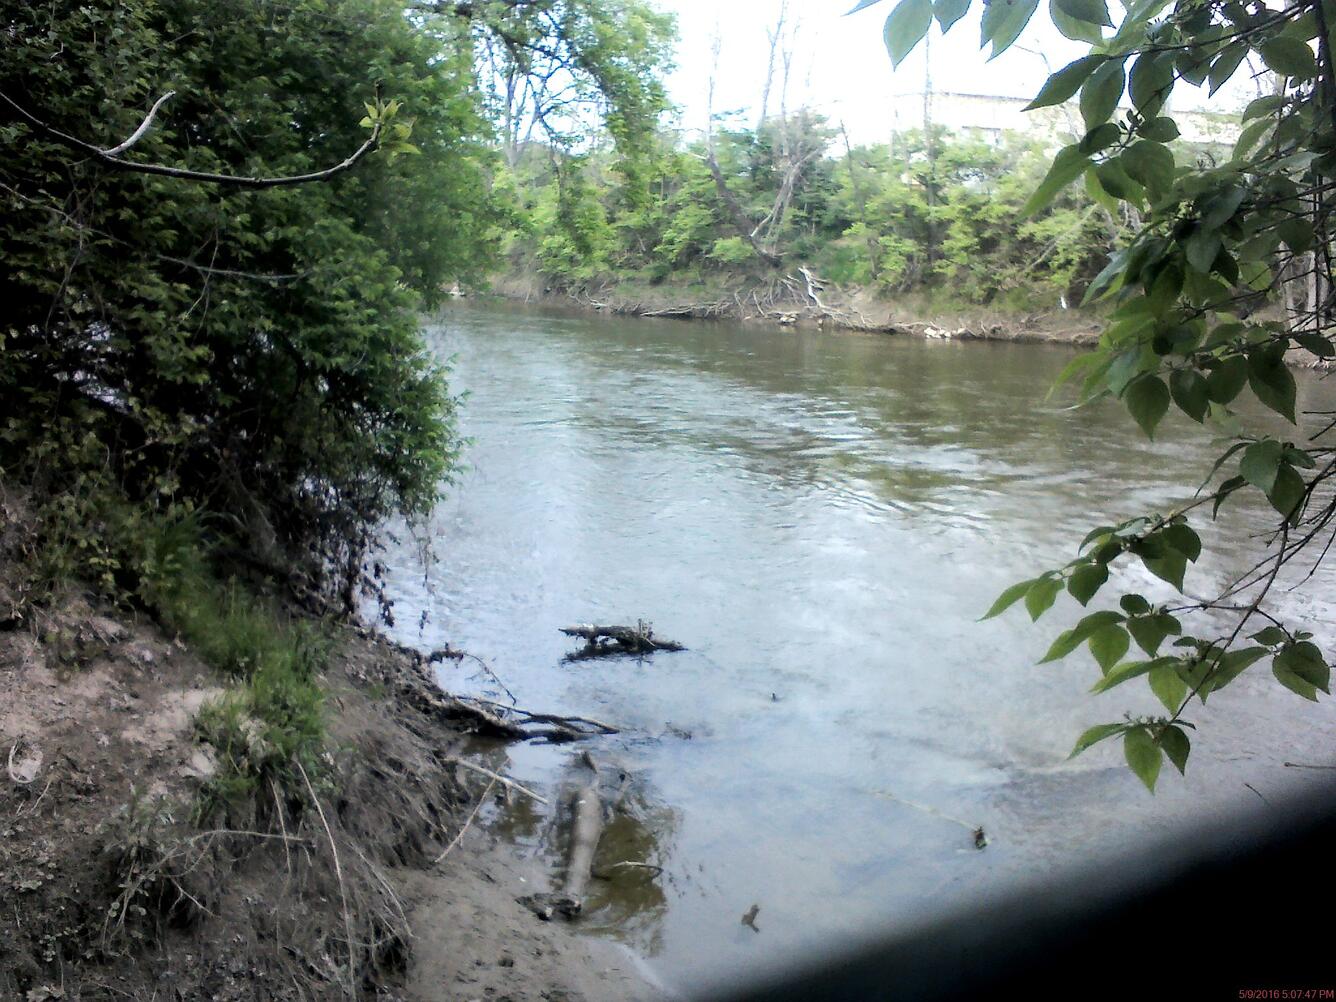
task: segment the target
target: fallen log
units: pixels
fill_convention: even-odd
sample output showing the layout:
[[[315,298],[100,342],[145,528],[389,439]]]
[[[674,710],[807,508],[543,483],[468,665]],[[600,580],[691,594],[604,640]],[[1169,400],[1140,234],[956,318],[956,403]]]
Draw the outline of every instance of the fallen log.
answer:
[[[566,660],[575,660],[622,655],[641,655],[658,651],[682,651],[687,649],[674,641],[655,638],[651,624],[641,620],[634,626],[581,624],[560,629],[567,636],[582,638],[586,641],[585,647],[568,655]]]

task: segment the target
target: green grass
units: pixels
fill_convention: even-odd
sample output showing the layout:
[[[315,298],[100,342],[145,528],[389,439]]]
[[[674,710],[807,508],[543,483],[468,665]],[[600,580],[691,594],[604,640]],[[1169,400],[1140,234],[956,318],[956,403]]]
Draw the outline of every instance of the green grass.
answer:
[[[155,520],[142,528],[132,560],[136,570],[138,599],[199,658],[227,679],[226,693],[203,707],[196,722],[196,734],[215,754],[219,768],[201,796],[198,812],[204,817],[243,803],[268,804],[276,788],[290,800],[300,800],[304,782],[299,773],[318,774],[326,737],[319,675],[328,661],[332,638],[320,625],[288,617],[274,602],[251,591],[238,581],[218,579],[209,562],[202,518],[192,515]]]

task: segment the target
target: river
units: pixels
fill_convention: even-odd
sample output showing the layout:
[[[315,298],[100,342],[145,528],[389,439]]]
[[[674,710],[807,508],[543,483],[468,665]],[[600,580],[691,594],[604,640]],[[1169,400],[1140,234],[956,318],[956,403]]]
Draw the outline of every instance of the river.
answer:
[[[1263,663],[1189,717],[1199,726],[1186,779],[1167,767],[1152,798],[1123,765],[1119,745],[1103,745],[1070,762],[1066,753],[1085,726],[1159,708],[1141,681],[1091,697],[1098,670],[1086,654],[1036,667],[1051,638],[1080,613],[1066,597],[1036,628],[1019,608],[996,621],[976,621],[1004,586],[1066,561],[1087,528],[1189,497],[1216,452],[1207,433],[1177,414],[1149,444],[1114,402],[1077,409],[1045,393],[1072,351],[1038,345],[940,341],[460,306],[430,324],[431,346],[452,363],[466,448],[464,469],[425,531],[436,556],[424,566],[417,545],[402,536],[389,550],[398,639],[426,650],[448,642],[483,657],[526,707],[601,717],[627,728],[589,750],[633,779],[625,816],[609,830],[600,858],[653,864],[615,869],[598,887],[585,927],[628,943],[666,985],[684,991],[914,922],[1068,867],[1143,850],[1185,825],[1227,818],[1316,776],[1281,764],[1330,759],[1336,716],[1281,689]],[[690,649],[644,660],[567,662],[564,624],[644,620]],[[1263,510],[1229,506],[1205,541],[1227,538],[1188,573],[1189,589],[1202,594],[1245,566],[1247,531],[1266,526]],[[492,830],[556,866],[561,850],[552,818],[520,802],[492,816]],[[568,747],[511,747],[505,767],[520,780],[553,791],[565,780],[575,753]],[[1331,648],[1336,579],[1329,568],[1281,603]],[[1336,410],[1336,385],[1301,374],[1301,403]],[[441,670],[447,688],[500,692],[466,664]],[[1122,578],[1151,595],[1167,595],[1137,566]],[[969,829],[978,825],[991,841],[979,852]],[[754,930],[740,918],[757,904]]]

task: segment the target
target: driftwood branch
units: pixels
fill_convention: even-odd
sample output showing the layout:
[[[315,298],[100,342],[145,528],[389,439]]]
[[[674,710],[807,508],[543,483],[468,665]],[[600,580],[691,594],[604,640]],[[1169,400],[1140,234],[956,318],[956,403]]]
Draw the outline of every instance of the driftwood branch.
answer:
[[[641,621],[634,626],[582,624],[563,628],[559,631],[568,636],[582,638],[586,641],[585,647],[566,656],[568,661],[627,654],[641,655],[658,651],[681,651],[687,649],[682,645],[670,640],[655,638],[651,624]]]
[[[378,146],[383,123],[376,121],[366,141],[348,157],[329,168],[301,175],[274,177],[255,177],[196,171],[159,164],[126,160],[119,155],[139,141],[147,130],[160,106],[173,92],[160,98],[138,129],[124,142],[114,147],[103,149],[61,131],[30,112],[4,93],[0,91],[0,101],[7,105],[29,126],[60,143],[112,168],[202,183],[226,185],[256,189],[296,185],[324,181],[349,170]]]
[[[444,761],[459,766],[489,778],[494,783],[499,783],[507,788],[523,794],[537,802],[545,806],[549,803],[547,799],[525,786],[507,777],[461,758],[449,758]]]
[[[509,741],[540,741],[548,743],[566,743],[595,736],[619,733],[618,727],[590,718],[536,712],[478,697],[454,695],[441,690],[426,667],[427,658],[415,654],[419,671],[398,678],[395,684],[399,697],[419,711],[435,719],[445,721],[468,732]]]

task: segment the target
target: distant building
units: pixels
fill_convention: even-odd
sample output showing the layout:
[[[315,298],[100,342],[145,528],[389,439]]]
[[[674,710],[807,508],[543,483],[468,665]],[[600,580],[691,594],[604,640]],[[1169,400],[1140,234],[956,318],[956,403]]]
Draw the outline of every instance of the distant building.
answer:
[[[996,145],[1005,131],[1040,139],[1055,148],[1079,139],[1085,132],[1077,103],[1073,100],[1059,106],[1024,112],[1029,99],[939,91],[927,93],[921,92],[896,95],[891,101],[893,133],[922,128],[926,117],[934,124],[955,132],[972,133]],[[1232,145],[1240,133],[1240,115],[1215,112],[1172,110],[1166,112],[1177,121],[1182,140],[1195,144]],[[1119,108],[1120,113],[1131,110],[1129,106]]]

